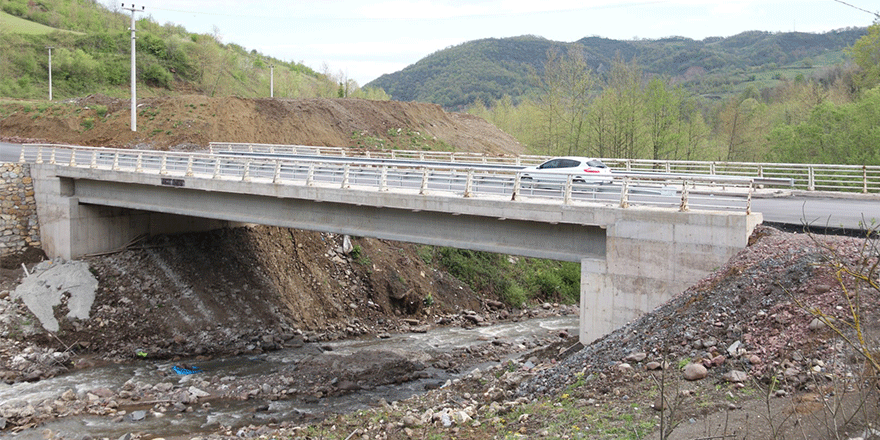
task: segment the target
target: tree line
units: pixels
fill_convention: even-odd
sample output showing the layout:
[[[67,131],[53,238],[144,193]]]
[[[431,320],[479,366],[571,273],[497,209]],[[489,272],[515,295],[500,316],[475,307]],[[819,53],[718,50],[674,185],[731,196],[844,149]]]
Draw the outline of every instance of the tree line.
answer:
[[[489,102],[477,102],[468,111],[488,120],[518,139],[534,154],[567,155],[664,160],[685,160],[818,163],[880,165],[880,26],[880,22],[868,28],[868,33],[847,50],[850,60],[823,70],[809,77],[800,74],[792,78],[784,78],[776,87],[760,89],[752,86],[739,93],[725,98],[700,96],[661,76],[645,74],[638,61],[617,56],[606,71],[591,70],[582,50],[548,50],[542,74],[533,73],[534,93],[515,102],[511,95]]]

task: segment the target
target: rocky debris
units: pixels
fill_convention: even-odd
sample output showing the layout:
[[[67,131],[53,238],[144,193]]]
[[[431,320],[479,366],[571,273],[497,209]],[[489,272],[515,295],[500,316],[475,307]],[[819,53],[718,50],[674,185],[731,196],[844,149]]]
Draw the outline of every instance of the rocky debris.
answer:
[[[809,385],[810,375],[817,361],[833,362],[840,375],[855,373],[861,368],[858,363],[845,362],[849,355],[822,324],[817,325],[808,308],[799,306],[795,298],[802,298],[812,307],[820,307],[830,319],[846,320],[849,309],[829,262],[829,249],[835,249],[839,260],[855,266],[861,263],[864,238],[791,234],[760,226],[755,233],[756,240],[715,273],[656,310],[600,339],[538,375],[518,389],[520,395],[547,394],[568,386],[577,374],[619,374],[619,360],[635,362],[638,357],[652,371],[668,359],[673,363],[688,360],[683,366],[682,374],[695,380],[711,377],[737,383],[781,377],[789,393]],[[862,295],[861,314],[878,317],[880,299],[875,295]]]

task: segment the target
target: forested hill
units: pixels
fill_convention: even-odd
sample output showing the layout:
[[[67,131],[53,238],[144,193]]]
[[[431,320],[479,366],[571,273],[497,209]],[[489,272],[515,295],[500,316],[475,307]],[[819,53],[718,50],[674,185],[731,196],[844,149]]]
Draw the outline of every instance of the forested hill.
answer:
[[[598,73],[605,71],[618,54],[625,62],[635,58],[647,74],[664,76],[698,94],[723,95],[735,91],[745,83],[761,82],[760,87],[774,85],[774,81],[799,75],[807,76],[815,70],[838,63],[844,59],[843,50],[867,33],[865,28],[849,28],[820,34],[795,32],[779,33],[752,31],[725,38],[715,37],[698,41],[682,37],[673,37],[656,40],[621,41],[597,37],[587,37],[572,43],[558,42],[534,36],[476,40],[436,52],[398,72],[384,75],[365,85],[382,89],[396,100],[433,102],[450,109],[461,109],[478,100],[488,103],[507,95],[515,98],[527,94],[534,85],[534,72],[541,76],[549,49],[564,53],[573,50],[581,50],[589,66]]]

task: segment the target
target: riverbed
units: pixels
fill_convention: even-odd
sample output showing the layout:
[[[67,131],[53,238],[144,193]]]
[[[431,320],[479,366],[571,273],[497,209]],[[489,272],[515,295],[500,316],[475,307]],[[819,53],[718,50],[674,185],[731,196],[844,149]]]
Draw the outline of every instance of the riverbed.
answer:
[[[527,363],[533,351],[565,334],[577,334],[578,316],[570,316],[539,318],[472,328],[440,327],[421,333],[403,333],[382,339],[374,336],[333,342],[309,343],[268,353],[216,359],[194,359],[170,361],[144,360],[136,363],[107,365],[77,371],[38,382],[0,385],[0,407],[27,409],[29,404],[35,412],[63,409],[68,410],[38,425],[16,433],[0,431],[0,438],[43,439],[50,433],[55,438],[81,438],[86,434],[96,438],[118,438],[132,432],[151,437],[173,437],[253,425],[306,422],[408,398],[429,389],[441,387],[467,373],[515,358]],[[386,380],[371,381],[364,378],[384,375]]]

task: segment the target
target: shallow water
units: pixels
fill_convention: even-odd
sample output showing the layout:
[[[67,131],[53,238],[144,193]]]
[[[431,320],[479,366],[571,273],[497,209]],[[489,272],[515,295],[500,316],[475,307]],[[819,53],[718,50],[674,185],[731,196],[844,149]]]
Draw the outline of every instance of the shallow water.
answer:
[[[404,399],[423,392],[428,384],[437,384],[456,377],[443,370],[427,368],[429,378],[364,390],[341,396],[325,397],[309,403],[298,399],[273,401],[259,400],[212,400],[209,408],[193,405],[194,412],[184,413],[177,412],[157,413],[145,408],[147,415],[142,421],[131,421],[127,415],[123,421],[114,421],[115,416],[78,416],[62,418],[14,435],[6,431],[0,433],[0,438],[44,440],[48,433],[65,438],[81,438],[86,434],[96,438],[117,438],[128,433],[147,433],[151,436],[172,436],[214,431],[223,426],[241,427],[251,424],[258,425],[287,420],[299,420],[328,413],[347,413],[370,407],[382,399],[389,402]],[[40,382],[0,385],[0,405],[16,407],[16,400],[36,403],[49,399],[56,399],[69,388],[79,393],[100,388],[118,390],[131,378],[154,385],[165,381],[183,385],[201,380],[202,375],[233,376],[238,380],[257,377],[282,370],[309,356],[321,355],[317,344],[307,344],[300,348],[292,348],[255,356],[231,357],[196,363],[204,373],[189,375],[168,374],[174,364],[170,362],[149,361],[120,365],[111,365],[76,371]],[[319,344],[337,355],[353,354],[361,350],[391,350],[409,353],[416,357],[421,353],[434,354],[489,341],[498,338],[512,344],[516,352],[518,345],[534,337],[542,337],[565,329],[575,335],[578,324],[577,315],[512,322],[477,328],[443,327],[426,332],[395,335],[389,339],[363,338]]]

